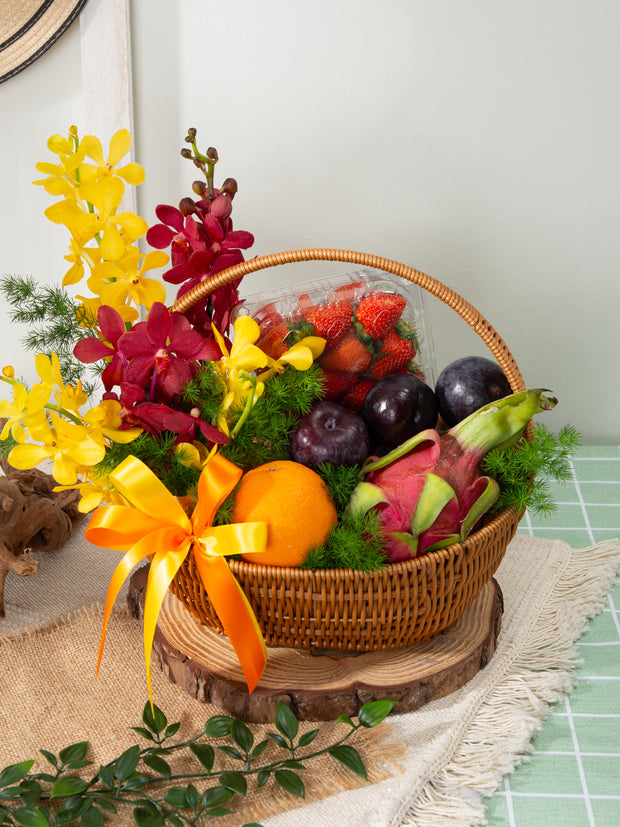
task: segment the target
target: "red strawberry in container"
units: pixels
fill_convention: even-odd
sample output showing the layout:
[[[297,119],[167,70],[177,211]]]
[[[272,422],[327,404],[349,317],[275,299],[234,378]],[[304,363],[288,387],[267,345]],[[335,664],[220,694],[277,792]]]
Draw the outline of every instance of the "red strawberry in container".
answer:
[[[326,349],[319,360],[319,365],[325,370],[341,371],[356,374],[363,373],[371,366],[373,354],[360,340],[351,329],[332,349]]]
[[[288,348],[289,344],[287,338],[290,333],[290,328],[284,317],[279,311],[275,303],[271,303],[261,308],[254,313],[253,317],[259,325],[261,331],[257,346],[274,359],[279,359]]]
[[[326,339],[325,349],[329,350],[342,340],[353,325],[353,310],[351,305],[348,301],[339,300],[326,304],[322,304],[310,306],[303,311],[303,320],[311,326],[313,330],[303,330],[304,335],[314,335]],[[303,328],[303,323],[299,326]]]
[[[354,314],[362,332],[373,339],[382,339],[389,331],[393,329],[400,318],[406,306],[406,299],[399,294],[378,290],[367,293],[360,302]]]
[[[399,373],[410,366],[417,352],[417,342],[415,334],[407,325],[400,330],[396,329],[389,330],[383,338],[380,352],[372,367],[372,375],[378,379],[391,374]]]
[[[336,370],[330,370],[328,369],[323,371],[324,377],[324,386],[326,399],[331,400],[338,400],[345,394],[353,388],[357,380],[356,374],[348,372]]]

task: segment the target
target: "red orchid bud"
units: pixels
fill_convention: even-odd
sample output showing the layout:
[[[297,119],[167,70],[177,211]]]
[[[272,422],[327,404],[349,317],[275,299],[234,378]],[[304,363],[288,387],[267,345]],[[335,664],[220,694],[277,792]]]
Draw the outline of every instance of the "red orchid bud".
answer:
[[[185,216],[191,215],[197,212],[196,205],[194,201],[189,197],[184,197],[179,203],[179,211]]]
[[[191,150],[187,148],[182,148],[180,151],[181,156],[185,158],[189,159],[193,158]]]
[[[195,193],[201,197],[203,197],[206,190],[206,182],[198,180],[193,182],[192,189]]]
[[[191,143],[195,140],[197,132],[196,128],[191,127],[188,129],[188,133],[185,139],[186,142]]]
[[[212,202],[210,211],[218,220],[223,222],[225,220],[230,216],[232,209],[231,197],[225,194],[220,194]]]
[[[234,178],[227,178],[223,183],[220,189],[220,193],[224,193],[228,194],[232,199],[237,192],[238,188],[238,184]]]
[[[216,163],[218,160],[218,155],[217,150],[213,147],[209,147],[206,152],[206,155],[208,159],[211,163]]]

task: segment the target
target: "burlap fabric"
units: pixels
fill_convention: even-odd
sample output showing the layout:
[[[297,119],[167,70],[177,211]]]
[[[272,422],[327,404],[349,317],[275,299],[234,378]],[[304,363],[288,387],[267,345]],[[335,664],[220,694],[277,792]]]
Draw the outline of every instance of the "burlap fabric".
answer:
[[[331,759],[318,759],[304,776],[308,793],[304,804],[268,785],[258,792],[255,787],[233,817],[217,822],[236,826],[256,819],[269,827],[318,827],[337,824],[436,827],[477,824],[484,820],[483,796],[497,788],[504,774],[518,764],[554,702],[572,687],[577,638],[598,611],[620,563],[620,542],[610,541],[578,551],[561,542],[518,537],[512,543],[497,576],[504,593],[505,611],[498,649],[489,665],[462,689],[407,715],[392,717],[379,728],[355,739],[368,767],[372,783],[362,783]],[[90,547],[78,533],[61,552],[46,556],[45,567],[35,578],[7,581],[7,634],[0,641],[0,693],[0,765],[38,756],[39,748],[55,750],[80,740],[90,740],[92,761],[109,761],[137,740],[128,727],[139,724],[146,696],[141,629],[122,606],[113,616],[99,681],[93,681],[102,612],[90,603],[103,597],[118,555]],[[193,701],[155,670],[153,677],[154,698],[170,719],[182,721],[181,735],[201,730],[207,717],[220,711]],[[326,743],[334,736],[336,724],[320,724]],[[113,824],[133,823],[130,815],[115,817]],[[17,618],[28,621],[29,629],[19,633]],[[256,739],[270,726],[252,726]]]

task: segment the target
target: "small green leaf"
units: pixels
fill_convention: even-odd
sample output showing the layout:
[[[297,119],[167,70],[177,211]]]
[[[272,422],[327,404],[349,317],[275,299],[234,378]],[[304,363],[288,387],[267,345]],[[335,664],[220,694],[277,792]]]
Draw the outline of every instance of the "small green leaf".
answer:
[[[210,774],[214,761],[214,750],[212,746],[208,744],[191,743],[189,747],[190,750],[199,761],[206,771]]]
[[[305,767],[300,761],[292,760],[286,760],[279,765],[283,768],[294,769],[305,769]]]
[[[175,815],[168,815],[167,817],[169,824],[173,827],[183,827],[184,822],[181,818]]]
[[[125,791],[133,791],[150,784],[154,781],[151,777],[141,773],[135,772],[127,779],[122,784],[122,789]]]
[[[55,813],[55,824],[64,824],[75,821],[88,811],[91,805],[90,800],[86,797],[75,796],[67,799]]]
[[[231,737],[236,745],[247,754],[251,749],[253,745],[254,739],[251,731],[247,725],[241,721],[234,719],[231,726]]]
[[[200,801],[200,795],[197,789],[194,785],[190,783],[186,788],[186,800],[188,805],[192,808],[196,808]]]
[[[24,827],[47,827],[49,822],[44,813],[39,810],[29,807],[22,807],[24,808],[19,808],[13,812],[13,816],[18,823]]]
[[[254,760],[262,755],[269,743],[269,739],[265,739],[257,744],[252,751],[250,757],[250,761]]]
[[[227,815],[232,814],[233,811],[227,808],[219,807],[215,807],[204,811],[204,816],[208,818],[212,818],[219,817]]]
[[[280,747],[284,749],[289,749],[289,745],[283,737],[277,733],[267,733],[268,737],[269,738]]]
[[[165,803],[176,809],[184,809],[188,807],[185,788],[177,787],[172,787],[165,792],[164,799]]]
[[[180,722],[176,722],[167,726],[164,734],[164,738],[170,738],[176,734],[180,727]]]
[[[81,759],[83,760],[78,760],[70,762],[66,766],[67,769],[79,769],[87,766],[91,766],[93,762],[87,759]]]
[[[24,779],[21,783],[19,789],[19,796],[25,806],[33,806],[40,800],[42,788],[38,781],[34,779]]]
[[[115,786],[115,783],[113,771],[113,766],[101,766],[98,772],[98,776],[104,786],[112,790]]]
[[[79,761],[85,758],[89,743],[85,740],[62,749],[59,753],[59,759],[64,765],[75,761]]]
[[[208,789],[203,793],[202,800],[203,807],[208,808],[218,807],[226,803],[231,800],[235,793],[234,791],[226,787],[219,786]]]
[[[271,772],[265,769],[260,771],[257,775],[257,783],[258,789],[265,785],[271,776]]]
[[[136,744],[123,752],[114,763],[113,767],[114,771],[114,777],[120,781],[124,781],[129,778],[136,769],[140,758],[140,749]]]
[[[140,735],[144,738],[151,741],[156,741],[152,734],[147,728],[143,727],[130,727],[129,729],[135,732]]]
[[[102,810],[107,812],[116,813],[117,809],[115,805],[110,801],[106,799],[99,798],[97,801],[97,806]]]
[[[0,772],[0,787],[9,786],[17,783],[28,774],[34,762],[35,761],[25,761],[7,766],[7,767]]]
[[[150,731],[158,734],[164,730],[167,724],[167,719],[164,713],[154,704],[151,708],[151,704],[148,700],[144,707],[142,718],[143,722]]]
[[[292,740],[296,737],[298,730],[298,720],[288,705],[280,700],[277,705],[275,719],[275,723],[278,730],[288,739]]]
[[[228,716],[216,715],[208,719],[205,725],[204,732],[207,735],[211,737],[221,737],[229,735],[231,731],[232,723],[234,719]]]
[[[138,807],[133,810],[134,822],[139,827],[165,827],[166,821],[164,817],[158,812],[142,807]]]
[[[376,726],[382,722],[389,714],[396,705],[397,702],[392,700],[379,700],[366,703],[360,709],[358,715],[359,724],[367,728],[371,728]]]
[[[144,764],[159,775],[167,778],[171,778],[171,769],[168,763],[158,755],[145,755],[143,759]]]
[[[319,732],[318,728],[302,734],[299,739],[298,744],[299,747],[304,747],[309,745],[315,739]]]
[[[345,723],[349,725],[355,729],[355,725],[351,718],[347,715],[343,714],[337,718],[335,722],[338,723]]]
[[[39,751],[52,766],[56,768],[58,765],[56,756],[51,752],[47,750],[41,749]]]
[[[53,784],[50,794],[50,798],[57,798],[77,795],[85,791],[88,787],[88,783],[82,779],[75,776],[66,776],[58,779]]]
[[[95,806],[91,806],[89,810],[81,816],[80,823],[81,827],[104,827],[104,818],[100,810]]]
[[[247,782],[245,777],[242,773],[226,771],[221,774],[219,781],[221,786],[240,794],[245,795],[247,791]]]
[[[286,791],[298,797],[305,798],[305,788],[301,779],[296,773],[291,770],[283,769],[279,769],[274,772],[274,777],[279,786]]]
[[[245,760],[243,755],[235,748],[227,745],[219,746],[216,748],[233,759],[244,761]]]
[[[367,775],[366,770],[358,752],[352,747],[348,745],[340,745],[328,749],[329,754],[349,769],[364,779],[367,779]]]

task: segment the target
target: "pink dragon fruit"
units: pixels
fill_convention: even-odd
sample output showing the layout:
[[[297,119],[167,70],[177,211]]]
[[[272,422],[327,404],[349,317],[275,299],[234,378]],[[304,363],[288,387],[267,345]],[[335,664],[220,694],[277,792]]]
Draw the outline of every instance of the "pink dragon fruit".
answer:
[[[365,513],[373,507],[379,515],[382,529],[387,539],[387,554],[391,562],[402,561],[465,539],[499,495],[499,487],[496,481],[480,473],[480,462],[487,452],[495,447],[504,448],[520,439],[533,415],[553,408],[558,399],[546,396],[542,389],[533,389],[514,394],[484,406],[442,435],[432,428],[422,431],[385,456],[377,459],[372,457],[361,470],[368,476],[355,488],[348,507],[350,513]]]

